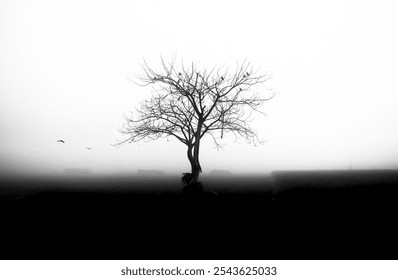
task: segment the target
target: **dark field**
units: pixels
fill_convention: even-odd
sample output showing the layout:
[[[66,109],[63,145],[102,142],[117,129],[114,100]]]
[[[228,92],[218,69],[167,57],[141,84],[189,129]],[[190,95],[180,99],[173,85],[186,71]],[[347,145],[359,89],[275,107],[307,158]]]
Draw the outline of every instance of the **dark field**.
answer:
[[[160,177],[156,178],[134,177],[47,177],[3,178],[1,182],[0,197],[2,244],[0,254],[2,259],[392,259],[398,259],[396,221],[398,189],[398,172],[393,170],[363,171],[297,171],[274,172],[269,176],[202,177],[204,192],[198,195],[183,194],[179,177]]]

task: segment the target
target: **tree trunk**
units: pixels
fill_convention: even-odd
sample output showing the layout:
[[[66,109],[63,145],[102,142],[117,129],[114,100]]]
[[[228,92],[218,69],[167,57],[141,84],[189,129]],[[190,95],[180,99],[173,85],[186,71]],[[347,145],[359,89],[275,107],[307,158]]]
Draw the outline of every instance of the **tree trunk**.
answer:
[[[192,176],[190,184],[196,184],[198,181],[199,175],[201,171],[200,170],[200,165],[198,163],[194,163],[191,167],[192,171]]]
[[[202,171],[199,160],[200,137],[200,135],[202,126],[202,122],[200,121],[196,132],[195,135],[195,140],[193,144],[191,142],[188,146],[187,155],[191,165],[191,174],[189,182],[186,184],[192,187],[200,187],[198,183],[199,176]]]
[[[200,137],[202,125],[202,123],[203,122],[199,121],[196,133],[194,145],[193,150],[193,164],[191,164],[192,168],[192,179],[191,183],[194,184],[198,182],[199,175],[202,171],[199,161],[199,155],[200,141]]]
[[[195,143],[195,145],[189,146],[188,145],[187,156],[188,157],[191,167],[191,177],[189,182],[188,185],[194,185],[198,182],[199,174],[202,172],[199,160],[199,143]]]
[[[192,175],[191,184],[194,184],[198,182],[198,179],[201,172],[202,172],[201,167],[199,161],[199,142],[194,148],[193,161],[191,164]]]

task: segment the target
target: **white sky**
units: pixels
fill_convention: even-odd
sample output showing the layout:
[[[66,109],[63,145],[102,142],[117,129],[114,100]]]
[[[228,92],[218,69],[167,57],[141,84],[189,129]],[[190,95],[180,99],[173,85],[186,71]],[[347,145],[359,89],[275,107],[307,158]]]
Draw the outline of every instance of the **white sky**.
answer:
[[[123,124],[123,115],[133,110],[139,101],[150,95],[152,89],[138,87],[127,79],[140,70],[140,64],[145,57],[155,68],[160,54],[169,59],[175,53],[186,62],[200,62],[204,65],[231,65],[246,59],[274,76],[268,85],[278,92],[275,98],[263,107],[269,117],[259,117],[254,124],[262,137],[269,140],[264,146],[254,147],[246,144],[228,143],[223,151],[216,151],[211,141],[205,140],[201,153],[203,172],[218,169],[258,172],[279,169],[301,169],[348,168],[351,161],[354,168],[398,168],[398,4],[395,0],[364,1],[345,0],[329,1],[166,1],[80,0],[64,1],[42,0],[2,0],[0,4],[0,170],[28,170],[34,172],[59,172],[66,168],[89,168],[96,172],[134,171],[139,168],[183,172],[189,170],[184,145],[175,140],[126,145],[118,149],[111,146],[120,136],[116,130]],[[57,143],[56,139],[65,139],[66,144]],[[86,145],[94,149],[86,151]]]

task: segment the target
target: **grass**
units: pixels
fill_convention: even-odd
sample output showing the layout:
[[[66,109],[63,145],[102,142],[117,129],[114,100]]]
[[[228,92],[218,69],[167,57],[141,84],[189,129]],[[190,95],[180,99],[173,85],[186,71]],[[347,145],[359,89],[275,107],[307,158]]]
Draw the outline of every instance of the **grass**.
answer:
[[[239,258],[283,259],[378,258],[385,256],[385,247],[394,248],[397,231],[394,226],[397,212],[397,171],[383,171],[275,172],[271,176],[260,176],[202,177],[204,191],[218,192],[218,196],[186,197],[182,192],[182,186],[178,177],[141,178],[125,176],[112,177],[60,178],[50,177],[4,178],[0,190],[0,209],[3,215],[1,222],[3,247],[0,254],[2,258],[31,259],[43,258],[48,259],[152,259]]]

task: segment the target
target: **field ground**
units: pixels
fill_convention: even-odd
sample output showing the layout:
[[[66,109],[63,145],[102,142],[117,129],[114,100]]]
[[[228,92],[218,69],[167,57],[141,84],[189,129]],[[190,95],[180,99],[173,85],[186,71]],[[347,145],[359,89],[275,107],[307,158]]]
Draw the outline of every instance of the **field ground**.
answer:
[[[234,176],[226,178],[203,177],[204,194],[197,196],[184,195],[178,177],[139,178],[135,177],[99,177],[61,178],[49,177],[5,178],[1,181],[0,196],[2,243],[0,258],[5,259],[392,259],[398,259],[396,222],[398,185],[398,172],[393,170],[368,171],[303,171],[275,172],[270,176]]]

